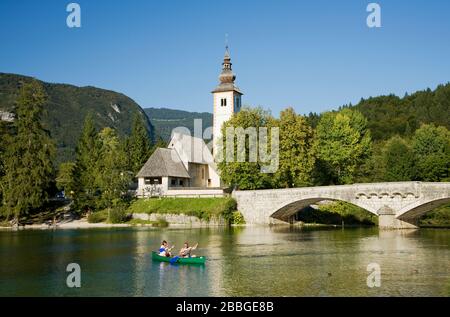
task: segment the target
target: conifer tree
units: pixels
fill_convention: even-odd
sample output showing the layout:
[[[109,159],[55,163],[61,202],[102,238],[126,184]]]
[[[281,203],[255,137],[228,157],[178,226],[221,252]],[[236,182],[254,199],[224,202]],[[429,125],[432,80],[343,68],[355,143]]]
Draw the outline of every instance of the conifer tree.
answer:
[[[14,123],[15,134],[9,140],[4,157],[4,167],[5,171],[4,182],[4,202],[8,213],[7,217],[13,216],[17,224],[21,217],[39,209],[47,202],[49,186],[53,178],[54,171],[52,161],[55,155],[55,146],[47,130],[42,126],[41,119],[43,112],[43,107],[47,99],[44,89],[38,81],[33,81],[22,85],[16,105],[16,116]]]
[[[140,113],[136,113],[134,116],[131,134],[129,138],[126,141],[126,146],[128,150],[128,163],[130,171],[135,175],[142,167],[145,163],[149,157],[151,150],[151,144],[149,134],[144,124],[144,122]]]
[[[95,180],[95,173],[97,162],[99,158],[98,141],[97,134],[92,115],[90,112],[86,117],[83,129],[76,148],[76,163],[73,170],[74,188],[75,188],[73,197],[75,201],[76,208],[83,210],[91,210],[94,206],[93,198],[96,191]]]

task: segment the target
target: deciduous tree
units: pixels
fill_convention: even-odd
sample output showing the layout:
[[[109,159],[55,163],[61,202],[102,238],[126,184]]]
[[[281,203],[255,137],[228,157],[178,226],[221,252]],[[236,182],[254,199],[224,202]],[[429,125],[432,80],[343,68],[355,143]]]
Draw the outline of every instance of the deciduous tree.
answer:
[[[313,131],[303,116],[297,115],[292,108],[288,108],[280,113],[280,119],[275,121],[280,129],[280,155],[279,168],[275,175],[276,181],[280,187],[299,187],[309,185],[311,181],[312,172],[314,167],[315,159],[313,148]]]
[[[317,154],[318,164],[321,168],[321,172],[325,172],[328,179],[326,183],[331,184],[342,184],[351,183],[354,179],[357,167],[369,156],[371,148],[371,141],[370,132],[367,128],[367,120],[360,112],[349,109],[344,109],[339,112],[328,112],[323,114],[318,124],[316,131],[316,139],[314,148]]]
[[[416,171],[418,180],[429,181],[444,181],[449,180],[450,162],[450,133],[446,128],[441,126],[437,127],[432,124],[424,124],[415,133],[412,141],[414,154],[417,168]]]
[[[386,142],[384,147],[382,156],[384,169],[384,181],[409,181],[414,179],[414,155],[412,149],[406,140],[398,136],[394,136]]]

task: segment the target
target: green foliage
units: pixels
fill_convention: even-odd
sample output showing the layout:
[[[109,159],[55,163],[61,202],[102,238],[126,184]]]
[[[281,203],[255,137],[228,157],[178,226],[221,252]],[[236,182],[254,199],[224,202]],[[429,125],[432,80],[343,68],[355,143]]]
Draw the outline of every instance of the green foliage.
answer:
[[[127,154],[129,170],[135,175],[136,175],[145,163],[149,157],[151,152],[151,146],[149,133],[147,130],[141,113],[135,113],[131,134],[126,142]]]
[[[450,228],[450,205],[446,205],[437,208],[434,210],[427,213],[420,219],[419,224],[420,226],[429,227],[445,227]]]
[[[162,217],[161,217],[156,220],[158,221],[153,222],[152,225],[154,227],[164,228],[169,227],[169,222]]]
[[[86,117],[82,132],[76,148],[76,162],[73,174],[74,176],[74,181],[77,187],[74,194],[75,207],[80,210],[92,210],[95,206],[94,199],[97,189],[95,182],[96,167],[100,157],[99,148],[100,147],[96,129],[95,128],[93,118],[90,112]]]
[[[230,214],[230,210],[235,211],[236,209],[236,202],[231,198],[165,198],[159,199],[153,198],[151,199],[138,199],[133,202],[128,209],[128,213],[169,214],[184,214],[190,216],[195,216],[200,219],[208,221],[212,218],[225,217]]]
[[[277,187],[300,187],[310,185],[312,172],[315,164],[315,158],[313,146],[313,131],[303,116],[297,115],[291,107],[281,112],[280,117],[275,124],[280,128],[280,142],[279,151],[280,155],[279,162],[279,167],[275,175]]]
[[[328,112],[323,114],[318,124],[316,131],[316,139],[314,148],[317,154],[319,172],[326,173],[325,177],[321,177],[322,181],[326,179],[328,184],[345,184],[350,183],[354,180],[358,166],[362,164],[369,156],[371,149],[371,141],[370,132],[367,128],[367,121],[361,113],[349,109],[345,109],[338,113]]]
[[[57,154],[55,162],[56,167],[62,162],[73,161],[75,157],[75,148],[81,133],[84,119],[88,113],[94,113],[95,128],[100,130],[107,126],[115,129],[121,137],[128,135],[131,130],[133,119],[133,114],[137,112],[142,114],[144,124],[152,137],[154,137],[153,127],[137,103],[123,94],[93,87],[77,87],[72,85],[44,83],[39,81],[47,94],[48,98],[43,106],[45,111],[42,116],[43,123],[49,130],[57,146]],[[32,78],[20,75],[0,73],[0,111],[15,112],[15,103],[18,96],[17,88],[23,82],[27,83],[32,82]]]
[[[367,211],[363,209],[348,203],[339,201],[326,204],[319,205],[319,209],[308,208],[300,212],[298,216],[298,220],[308,223],[312,223],[334,225],[351,225],[373,225],[377,223],[377,217],[371,214]]]
[[[123,205],[119,205],[108,209],[108,222],[113,224],[117,224],[126,222],[128,219],[126,211],[126,207]]]
[[[105,209],[103,210],[92,212],[89,213],[87,219],[89,223],[99,223],[106,222],[108,218],[108,211],[109,210]]]
[[[99,159],[95,167],[95,183],[100,192],[100,196],[96,205],[100,208],[104,207],[111,208],[114,200],[122,198],[125,194],[132,177],[125,167],[127,162],[124,147],[115,131],[110,128],[105,128],[98,134],[99,142]]]
[[[55,147],[47,130],[43,127],[41,119],[47,97],[41,84],[36,81],[23,84],[17,99],[16,110],[16,118],[14,122],[14,135],[8,138],[4,158],[4,175],[3,179],[4,201],[9,216],[13,214],[16,219],[42,207],[47,201],[49,188],[53,178],[53,166],[52,162],[55,152]]]
[[[65,196],[72,199],[77,189],[77,184],[74,176],[76,165],[74,162],[66,162],[60,164],[56,181],[57,189],[65,191]]]
[[[222,211],[221,213],[223,218],[229,223],[233,223],[233,214],[237,209],[237,201],[231,198],[226,201]]]
[[[415,130],[419,128],[421,124],[427,124],[432,123],[438,126],[443,126],[450,130],[450,115],[444,115],[449,113],[450,105],[450,83],[444,85],[440,85],[433,91],[430,89],[419,91],[410,95],[407,95],[402,98],[392,95],[375,97],[367,99],[362,99],[357,105],[353,106],[349,105],[343,108],[349,107],[359,111],[368,119],[368,126],[375,141],[382,140],[386,140],[396,135],[404,137],[411,137]]]
[[[428,125],[422,125],[415,133],[413,137],[413,150],[416,160],[416,179],[426,181],[448,181],[450,178],[450,132],[444,127],[437,127],[432,124]]]
[[[243,214],[238,211],[234,211],[232,214],[231,224],[240,225],[244,225],[246,223]]]
[[[0,121],[0,214],[1,216],[1,212],[3,203],[3,193],[4,189],[3,178],[5,173],[4,164],[4,157],[6,149],[7,142],[7,138],[9,135],[6,125],[7,124],[2,121]]]
[[[394,136],[385,143],[383,150],[382,160],[384,167],[384,181],[408,181],[414,178],[415,169],[414,154],[410,146],[407,141],[398,136]]]
[[[234,149],[232,155],[235,159],[230,163],[226,158],[229,153],[227,153],[226,130],[227,127],[241,128],[244,130],[248,128],[256,128],[257,131],[260,127],[267,127],[269,128],[274,126],[274,120],[269,113],[259,108],[249,109],[251,108],[243,108],[241,111],[234,115],[229,121],[225,122],[222,128],[223,141],[223,154],[224,160],[218,164],[222,180],[226,184],[244,190],[268,188],[272,187],[272,175],[265,173],[261,173],[261,167],[267,164],[258,159],[258,162],[250,162],[249,157],[249,137],[246,135],[245,148],[245,162],[237,162],[238,149],[237,148],[237,135],[234,139]],[[271,135],[270,128],[267,136]],[[268,143],[270,144],[270,139]]]

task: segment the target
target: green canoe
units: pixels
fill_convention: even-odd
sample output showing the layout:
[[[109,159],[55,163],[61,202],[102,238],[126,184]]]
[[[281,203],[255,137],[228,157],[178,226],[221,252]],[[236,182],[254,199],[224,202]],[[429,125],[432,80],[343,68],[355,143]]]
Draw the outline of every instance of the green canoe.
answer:
[[[206,260],[207,259],[203,256],[199,257],[183,258],[178,258],[178,260],[174,263],[185,264],[204,264]],[[152,251],[152,259],[156,261],[163,262],[171,262],[169,261],[173,258],[169,257],[161,256],[157,253],[158,252]]]

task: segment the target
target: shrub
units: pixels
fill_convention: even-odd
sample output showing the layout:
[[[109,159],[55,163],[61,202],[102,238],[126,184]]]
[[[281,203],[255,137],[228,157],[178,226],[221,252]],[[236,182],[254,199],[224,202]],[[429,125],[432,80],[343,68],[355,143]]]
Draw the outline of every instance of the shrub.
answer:
[[[102,210],[100,211],[92,212],[89,214],[87,219],[89,223],[99,223],[104,222],[107,220],[108,216],[107,210]]]
[[[237,210],[237,202],[232,198],[228,198],[225,203],[221,214],[224,219],[229,223],[234,223],[234,217],[233,213]]]
[[[126,221],[127,221],[127,215],[126,210],[124,206],[118,206],[110,209],[109,213],[108,222],[114,224],[122,223]]]
[[[242,225],[246,223],[243,215],[239,211],[236,211],[232,212],[232,219],[231,223],[234,224],[238,225]]]
[[[169,226],[169,222],[167,221],[163,218],[158,218],[157,221],[152,223],[152,226],[155,227],[159,227],[164,228],[162,227],[167,227]]]

